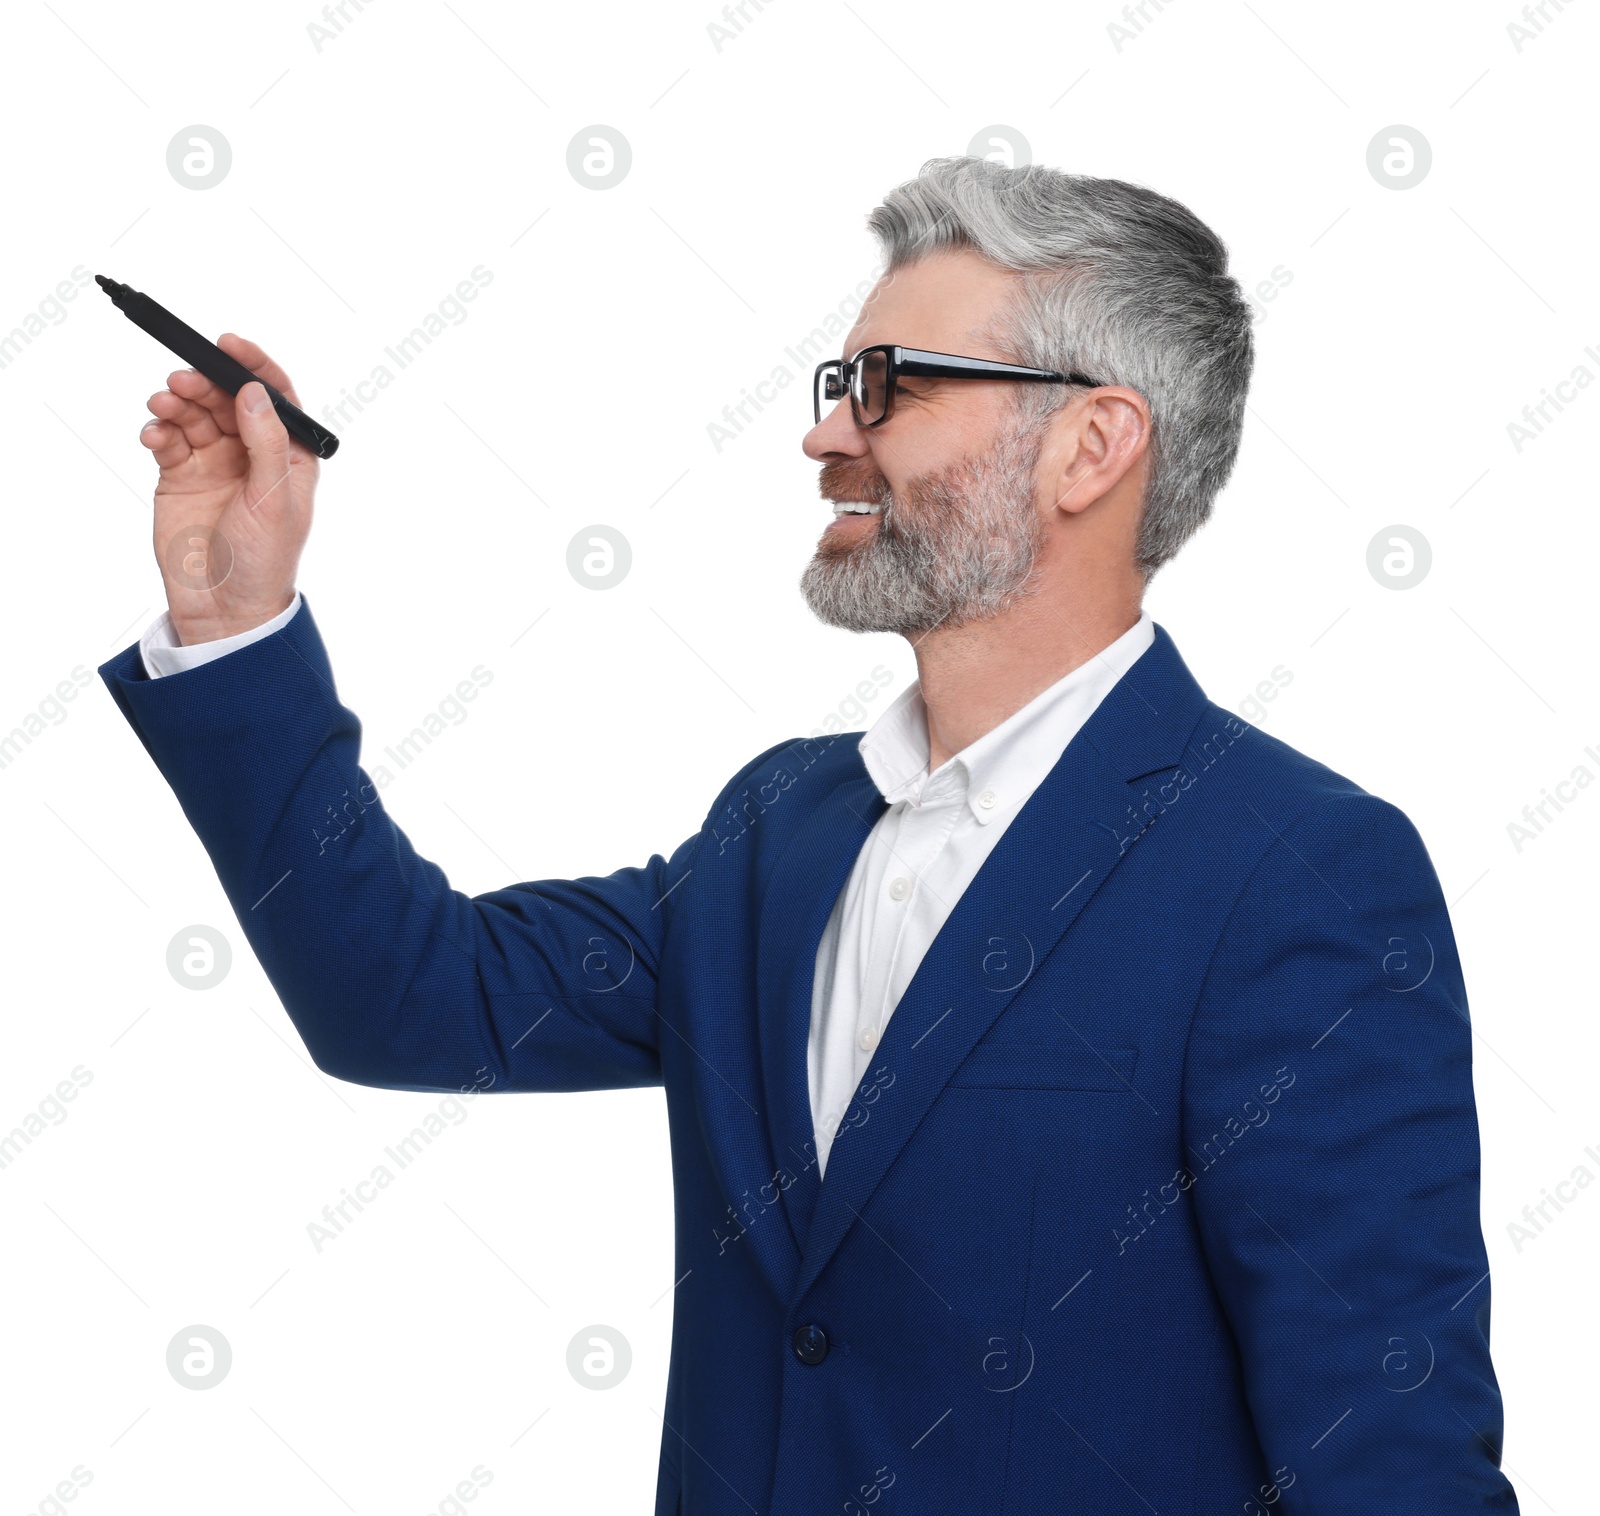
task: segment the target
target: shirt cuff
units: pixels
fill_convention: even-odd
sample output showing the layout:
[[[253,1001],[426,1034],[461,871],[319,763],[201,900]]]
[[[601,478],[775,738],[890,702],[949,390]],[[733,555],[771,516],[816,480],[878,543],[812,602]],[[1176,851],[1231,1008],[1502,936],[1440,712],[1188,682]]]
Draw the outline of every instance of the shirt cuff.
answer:
[[[140,641],[140,653],[148,677],[152,679],[189,670],[239,649],[279,630],[293,618],[303,601],[298,588],[290,605],[265,623],[232,636],[190,645],[179,644],[168,613],[164,611],[146,631]]]

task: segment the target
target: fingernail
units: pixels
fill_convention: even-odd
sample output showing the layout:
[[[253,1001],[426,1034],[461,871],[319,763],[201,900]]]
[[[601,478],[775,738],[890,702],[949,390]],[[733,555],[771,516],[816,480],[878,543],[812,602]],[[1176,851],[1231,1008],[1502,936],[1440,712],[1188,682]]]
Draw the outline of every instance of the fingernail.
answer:
[[[253,414],[257,414],[265,410],[270,405],[270,400],[263,386],[257,381],[246,387],[243,399],[244,407]]]

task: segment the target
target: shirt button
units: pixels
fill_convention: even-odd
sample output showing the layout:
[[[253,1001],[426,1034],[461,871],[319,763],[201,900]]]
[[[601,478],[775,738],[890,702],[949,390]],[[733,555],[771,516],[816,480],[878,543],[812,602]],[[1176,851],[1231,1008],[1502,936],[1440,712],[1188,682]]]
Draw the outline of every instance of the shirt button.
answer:
[[[889,893],[892,899],[899,901],[904,900],[910,894],[912,887],[909,879],[902,877],[894,880],[889,887]]]
[[[822,1363],[830,1349],[826,1332],[818,1325],[813,1323],[798,1328],[793,1334],[792,1345],[795,1356],[804,1364],[813,1366]]]
[[[985,789],[978,797],[978,804],[985,809],[992,809],[996,804],[998,798],[992,789]]]
[[[878,1042],[878,1033],[875,1028],[869,1027],[860,1032],[859,1044],[863,1051],[871,1052],[876,1046]]]

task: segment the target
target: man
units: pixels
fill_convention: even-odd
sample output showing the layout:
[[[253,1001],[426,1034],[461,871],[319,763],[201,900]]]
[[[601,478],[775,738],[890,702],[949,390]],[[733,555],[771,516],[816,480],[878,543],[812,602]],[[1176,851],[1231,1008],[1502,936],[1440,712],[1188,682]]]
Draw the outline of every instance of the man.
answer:
[[[1516,1510],[1499,1462],[1501,1407],[1491,1362],[1466,998],[1445,904],[1422,840],[1396,807],[1210,703],[1141,600],[1147,580],[1205,520],[1235,461],[1252,358],[1249,312],[1216,236],[1178,203],[1129,184],[963,159],[934,160],[871,214],[887,263],[839,358],[818,368],[816,424],[803,445],[836,512],[801,583],[824,621],[908,636],[920,676],[867,733],[777,743],[731,778],[677,850],[607,876],[520,884],[468,899],[416,852],[379,803],[296,572],[317,470],[250,385],[234,401],[188,371],[151,399],[158,546],[226,543],[232,568],[221,581],[166,557],[169,615],[100,671],[206,845],[250,942],[320,1068],[352,1082],[418,1091],[666,1088],[677,1212],[674,1334],[656,1508],[658,1516],[820,1512],[1281,1511],[1315,1516]],[[287,376],[254,344],[229,336],[230,351],[293,398]]]

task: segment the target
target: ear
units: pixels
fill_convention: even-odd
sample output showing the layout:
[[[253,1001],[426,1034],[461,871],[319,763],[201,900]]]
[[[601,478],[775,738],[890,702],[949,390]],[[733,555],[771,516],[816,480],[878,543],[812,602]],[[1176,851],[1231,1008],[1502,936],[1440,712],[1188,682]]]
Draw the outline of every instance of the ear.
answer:
[[[1150,443],[1151,421],[1148,403],[1139,392],[1119,385],[1097,389],[1065,407],[1055,420],[1045,456],[1054,458],[1047,479],[1053,508],[1077,513],[1111,492],[1127,475],[1137,480]]]

